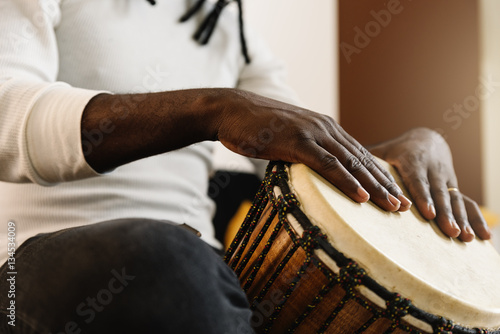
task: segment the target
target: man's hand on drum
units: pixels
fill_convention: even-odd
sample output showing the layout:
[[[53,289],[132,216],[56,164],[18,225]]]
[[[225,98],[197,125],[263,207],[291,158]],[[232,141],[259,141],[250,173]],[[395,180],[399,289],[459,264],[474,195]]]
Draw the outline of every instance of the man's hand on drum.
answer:
[[[463,241],[472,241],[476,235],[483,239],[490,239],[491,234],[476,202],[459,192],[457,180],[454,170],[450,149],[443,137],[431,129],[419,128],[410,131],[397,138],[372,147],[369,151],[387,161],[397,169],[404,183],[421,214],[427,219],[436,219],[441,230],[450,237],[458,237]]]
[[[411,202],[406,198],[389,173],[385,171],[368,151],[338,125],[332,118],[244,91],[226,90],[225,105],[219,119],[217,138],[228,148],[243,155],[263,159],[302,163],[306,164],[324,177],[355,201],[364,203],[370,199],[380,207],[388,211],[407,211],[411,206]]]

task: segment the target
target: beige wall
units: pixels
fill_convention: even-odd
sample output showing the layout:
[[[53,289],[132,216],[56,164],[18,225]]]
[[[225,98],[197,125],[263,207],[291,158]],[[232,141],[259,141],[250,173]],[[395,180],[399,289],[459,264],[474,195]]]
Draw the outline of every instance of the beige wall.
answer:
[[[476,0],[421,0],[417,1],[401,0],[365,0],[359,1],[339,0],[340,108],[341,124],[364,144],[375,143],[395,136],[410,128],[424,126],[436,129],[443,133],[452,148],[461,191],[482,202],[480,114],[478,106],[468,107],[472,111],[458,112],[453,107],[473,101],[479,82],[478,10]],[[391,13],[390,20],[387,12]]]
[[[336,11],[335,1],[329,0],[292,0],[252,0],[244,2],[247,22],[265,38],[275,54],[285,61],[288,69],[289,83],[297,93],[304,106],[315,111],[336,116],[338,107],[337,86],[337,55],[335,47],[337,38]]]
[[[492,85],[491,94],[486,96],[483,100],[482,107],[482,132],[483,154],[484,162],[483,166],[484,180],[484,193],[485,203],[490,209],[500,213],[500,175],[498,172],[500,169],[500,45],[499,41],[500,35],[500,22],[499,18],[500,10],[500,1],[496,0],[481,0],[481,28],[482,36],[481,71],[484,76],[491,76],[493,81],[499,85]]]
[[[495,213],[500,214],[500,173],[498,172],[500,168],[500,85],[492,87],[490,94],[484,98],[482,104],[481,122],[482,130],[483,174],[483,188],[484,202],[487,207]],[[500,1],[496,0],[480,0],[480,7],[481,29],[481,71],[484,76],[491,76],[495,82],[500,83],[500,45],[498,41],[500,34],[500,21],[498,16],[500,12]],[[494,231],[494,243],[500,251],[500,225]]]

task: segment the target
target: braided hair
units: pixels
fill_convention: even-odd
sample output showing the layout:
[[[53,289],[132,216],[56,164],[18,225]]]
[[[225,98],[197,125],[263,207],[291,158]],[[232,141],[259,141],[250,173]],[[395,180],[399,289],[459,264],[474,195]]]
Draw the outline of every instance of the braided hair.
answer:
[[[249,64],[250,60],[248,53],[244,31],[242,0],[218,0],[213,9],[203,21],[198,28],[193,36],[195,40],[202,45],[206,45],[209,41],[222,11],[231,1],[236,1],[238,6],[239,12],[238,21],[239,19],[240,36],[241,50],[246,63]],[[199,0],[180,18],[180,22],[184,22],[190,19],[193,15],[197,13],[204,4],[205,0]],[[156,0],[146,0],[152,5],[156,4]]]

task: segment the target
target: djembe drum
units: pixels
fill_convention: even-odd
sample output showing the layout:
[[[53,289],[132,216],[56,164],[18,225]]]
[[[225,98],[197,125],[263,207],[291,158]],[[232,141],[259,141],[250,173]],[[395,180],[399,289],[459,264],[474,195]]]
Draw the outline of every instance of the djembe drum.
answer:
[[[313,171],[301,164],[271,163],[253,205],[227,253],[226,261],[239,277],[253,310],[252,325],[259,333],[492,333],[500,334],[500,257],[488,241],[477,240],[467,243],[446,237],[435,224],[422,219],[415,208],[403,213],[387,213],[371,203],[355,203]],[[402,187],[395,170],[390,170]]]

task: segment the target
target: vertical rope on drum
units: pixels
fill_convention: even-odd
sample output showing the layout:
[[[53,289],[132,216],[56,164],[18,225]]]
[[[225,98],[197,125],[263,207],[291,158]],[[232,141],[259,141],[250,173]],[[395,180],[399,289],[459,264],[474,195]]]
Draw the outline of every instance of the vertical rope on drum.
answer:
[[[282,272],[292,256],[293,256],[299,247],[299,245],[298,244],[294,244],[283,259],[279,264],[271,277],[266,283],[263,288],[255,298],[251,306],[252,309],[255,309],[255,305],[260,303],[271,287]]]
[[[263,253],[260,254],[257,260],[257,267],[252,268],[251,281],[252,281],[261,265],[263,261],[262,255],[266,256],[281,227],[286,221],[286,217],[287,209],[296,205],[297,200],[294,194],[279,195],[278,198],[274,197],[274,192],[271,186],[276,183],[276,179],[282,177],[277,173],[273,173],[270,179],[268,184],[266,184],[267,193],[269,197],[272,208],[271,212],[262,228],[259,232],[254,242],[243,259],[238,267],[235,271],[238,276],[239,276],[259,245],[267,231],[273,222],[277,213],[278,215],[278,220],[277,225],[271,235],[270,238],[264,247]],[[250,285],[246,285],[248,289]]]
[[[274,170],[275,164],[269,164],[266,170],[266,175],[255,197],[253,204],[246,217],[242,227],[239,230],[227,252],[225,258],[226,263],[231,262],[231,268],[234,270],[238,263],[256,226],[267,204],[274,199],[273,195],[272,188],[279,176]],[[235,255],[234,252],[238,249]]]
[[[369,319],[359,328],[354,333],[354,334],[358,334],[362,333],[369,327],[377,320],[381,318],[381,312],[375,311],[377,310],[372,310],[373,312],[373,316]]]
[[[288,289],[284,294],[280,301],[275,307],[273,312],[269,318],[269,322],[266,325],[263,330],[264,333],[268,333],[275,321],[278,317],[285,304],[289,299],[292,293],[294,292],[298,285],[297,284],[301,279],[311,262],[311,258],[308,256],[298,271],[296,275],[290,283]]]
[[[254,229],[267,203],[268,197],[265,184],[262,183],[254,199],[254,203],[245,218],[242,224],[225,255],[224,260],[227,263],[231,262],[230,268],[234,269],[245,248],[251,233]],[[238,250],[233,259],[232,258],[236,250]]]
[[[252,269],[252,271],[248,277],[243,287],[243,291],[247,292],[261,267],[263,262],[270,250],[272,245],[276,239],[283,224],[283,223],[280,219],[276,225],[264,247]]]
[[[373,317],[363,324],[355,333],[362,333],[367,329],[377,320],[381,318],[385,318],[391,321],[391,325],[384,333],[391,333],[398,328],[401,329],[401,318],[408,314],[408,311],[411,304],[410,299],[402,298],[400,294],[394,293],[392,298],[386,301],[386,309],[382,311],[375,311]]]
[[[269,215],[255,239],[241,261],[238,265],[234,270],[239,278],[246,266],[251,257],[254,255],[255,251],[262,240],[265,234],[272,223],[277,213],[277,209],[273,207]],[[247,239],[244,247],[246,248],[248,241],[249,243],[250,234]]]
[[[410,299],[403,298],[399,293],[395,293],[393,298],[386,302],[386,309],[383,313],[383,316],[391,320],[391,324],[390,328],[385,332],[391,333],[398,328],[400,328],[401,322],[403,317],[408,314],[411,303]]]
[[[351,296],[346,289],[346,293],[342,299],[337,306],[323,324],[318,331],[318,333],[324,333],[340,312],[348,301],[352,299],[352,294]],[[327,276],[333,286],[340,285],[341,283],[341,279],[338,275],[334,275],[329,268],[324,267],[320,261],[317,267],[323,274]]]
[[[341,267],[339,274],[335,276],[335,282],[343,288],[345,292],[345,295],[323,324],[318,332],[319,333],[324,333],[335,319],[340,312],[344,307],[347,302],[355,298],[355,287],[361,284],[361,279],[365,276],[365,272],[362,268],[358,267],[355,262],[349,262],[345,267]]]
[[[324,286],[323,287],[310,304],[308,304],[305,312],[297,318],[292,326],[288,329],[288,333],[295,333],[296,330],[302,323],[310,314],[320,303],[323,299],[336,285],[336,283],[332,281],[330,281]]]
[[[337,305],[336,307],[318,330],[317,332],[318,334],[322,334],[325,332],[336,317],[344,307],[346,303],[350,300],[351,300],[351,296],[349,296],[347,292],[342,299]]]
[[[311,303],[307,305],[305,312],[297,318],[292,326],[288,329],[288,333],[294,333],[301,324],[320,303],[323,299],[337,284],[334,274],[330,270],[326,270],[323,265],[323,263],[316,258],[313,257],[311,262],[317,268],[326,276],[329,281],[328,283],[324,285],[320,291],[316,296]]]

